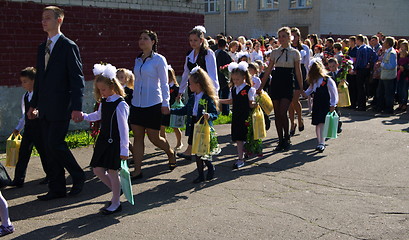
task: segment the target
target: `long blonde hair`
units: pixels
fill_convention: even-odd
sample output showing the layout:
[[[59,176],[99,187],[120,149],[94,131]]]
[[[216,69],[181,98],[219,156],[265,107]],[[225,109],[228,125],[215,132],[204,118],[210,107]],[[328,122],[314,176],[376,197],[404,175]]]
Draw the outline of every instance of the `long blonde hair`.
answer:
[[[126,78],[126,86],[131,89],[134,89],[134,85],[135,77],[133,73],[129,70],[125,68],[121,68],[117,69],[117,74],[121,72],[125,74]]]
[[[318,81],[318,79],[326,77],[328,73],[321,61],[314,61],[312,64],[310,69],[308,73],[307,79],[306,79],[309,84],[313,84]]]
[[[123,88],[116,77],[113,79],[108,78],[101,75],[101,74],[96,76],[95,75],[94,88],[94,95],[97,102],[100,102],[102,98],[102,97],[99,90],[97,86],[97,83],[102,83],[106,84],[109,88],[113,89],[114,92],[119,95],[123,97],[127,96],[126,95]]]
[[[246,84],[250,86],[252,86],[254,85],[250,74],[249,71],[244,71],[238,68],[232,70],[230,78],[233,74],[240,74],[243,78],[244,76],[245,82]],[[234,86],[234,84],[232,80],[230,80],[229,86],[232,87]]]
[[[215,105],[217,110],[219,110],[218,107],[218,97],[217,97],[215,88],[213,84],[213,82],[207,73],[207,72],[200,68],[195,73],[191,74],[190,79],[194,82],[199,84],[202,91],[212,99]]]

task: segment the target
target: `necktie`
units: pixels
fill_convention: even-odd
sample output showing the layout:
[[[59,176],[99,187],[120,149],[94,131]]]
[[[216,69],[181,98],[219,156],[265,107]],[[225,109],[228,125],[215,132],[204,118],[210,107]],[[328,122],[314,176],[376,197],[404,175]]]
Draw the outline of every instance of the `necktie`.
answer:
[[[45,51],[45,68],[46,70],[47,66],[50,56],[50,46],[52,42],[50,39],[49,39],[46,44]]]
[[[286,63],[288,60],[288,49],[284,48],[280,51],[282,51],[279,57],[277,58],[276,62],[278,62],[278,61],[284,53],[285,51],[286,55]]]

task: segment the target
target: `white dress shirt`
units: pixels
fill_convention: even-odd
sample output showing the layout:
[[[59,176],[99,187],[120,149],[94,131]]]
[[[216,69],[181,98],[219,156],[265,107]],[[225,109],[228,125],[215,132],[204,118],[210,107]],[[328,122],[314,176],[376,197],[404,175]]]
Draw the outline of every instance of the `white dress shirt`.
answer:
[[[219,84],[218,80],[217,67],[216,61],[215,54],[211,49],[208,49],[205,57],[206,65],[206,69],[209,76],[213,81],[216,92],[217,94],[219,90]],[[197,57],[198,55],[194,56],[194,51],[193,49],[187,57],[186,56],[184,67],[184,71],[182,75],[182,80],[179,87],[179,93],[183,94],[185,91],[188,85],[188,80],[190,73],[190,71],[187,65],[187,62],[196,63]]]
[[[20,118],[18,123],[16,127],[14,128],[19,131],[20,131],[24,128],[25,124],[25,104],[24,99],[27,94],[28,94],[28,101],[30,102],[32,98],[33,94],[33,92],[27,92],[23,94],[21,102],[22,117]]]
[[[259,77],[255,76],[252,76],[252,80],[254,85],[252,86],[256,89],[260,89],[259,88],[261,84],[261,81]]]
[[[257,88],[251,87],[250,88],[248,92],[248,95],[249,101],[255,101],[256,89]],[[236,94],[240,94],[239,93],[247,84],[248,83],[244,83],[239,86],[235,86],[236,90]],[[229,99],[232,99],[232,94],[230,90]]]
[[[157,53],[152,52],[151,56],[148,56],[144,61],[140,56],[135,59],[134,75],[135,74],[134,88],[132,101],[132,105],[136,107],[140,107],[145,108],[153,106],[157,104],[162,103],[162,107],[169,107],[169,103],[170,97],[168,81],[168,67],[167,62],[165,57]]]
[[[255,50],[251,52],[250,55],[251,62],[256,62],[254,61],[259,60],[263,61],[263,55],[261,51],[255,51]]]
[[[328,90],[330,97],[330,106],[334,107],[337,105],[338,101],[338,93],[335,81],[332,78],[328,77],[327,84]],[[320,78],[318,81],[313,84],[310,84],[309,88],[305,91],[306,95],[309,95],[316,91],[316,90],[322,83],[324,79],[325,78]]]
[[[195,100],[193,108],[193,112],[192,114],[193,116],[197,116],[198,114],[198,108],[199,102],[202,97],[204,93],[205,92],[201,92],[198,94],[194,93]]]
[[[129,128],[128,124],[129,108],[128,104],[124,101],[121,101],[116,108],[116,114],[120,139],[120,155],[123,156],[129,156]],[[92,113],[88,114],[84,113],[84,120],[91,122],[101,120],[101,108],[102,104],[100,104],[98,110]],[[108,102],[115,102],[120,96],[116,94],[110,96],[105,100]]]

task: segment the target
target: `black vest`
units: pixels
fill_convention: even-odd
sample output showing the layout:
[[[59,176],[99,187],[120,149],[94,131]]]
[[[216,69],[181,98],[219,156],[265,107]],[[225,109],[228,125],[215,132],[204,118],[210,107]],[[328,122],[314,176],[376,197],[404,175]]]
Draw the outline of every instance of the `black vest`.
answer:
[[[27,91],[25,95],[24,96],[25,114],[24,118],[25,116],[25,126],[31,126],[35,124],[39,124],[39,120],[38,118],[32,119],[28,119],[27,112],[29,111],[30,105],[30,101],[28,101],[28,97],[29,93]]]
[[[108,139],[112,139],[112,143],[114,144],[118,144],[118,148],[119,147],[120,141],[120,137],[118,128],[118,124],[116,114],[116,109],[119,103],[125,100],[121,97],[116,100],[117,101],[111,102],[107,102],[106,99],[102,99],[101,104],[102,104],[101,109],[101,126],[100,133],[98,139],[100,141],[111,141]],[[119,157],[119,152],[118,155]]]
[[[202,48],[201,48],[198,55],[195,63],[191,63],[188,59],[187,64],[187,66],[190,72],[193,69],[194,67],[199,66],[204,70],[207,72],[205,56],[207,55],[207,50]],[[189,55],[191,52],[188,53],[188,54]]]
[[[233,87],[231,90],[232,97],[233,101],[233,115],[237,116],[241,116],[243,115],[248,116],[248,114],[250,111],[249,100],[248,93],[250,89],[250,87],[251,86],[247,85],[237,94],[236,93],[236,87]]]

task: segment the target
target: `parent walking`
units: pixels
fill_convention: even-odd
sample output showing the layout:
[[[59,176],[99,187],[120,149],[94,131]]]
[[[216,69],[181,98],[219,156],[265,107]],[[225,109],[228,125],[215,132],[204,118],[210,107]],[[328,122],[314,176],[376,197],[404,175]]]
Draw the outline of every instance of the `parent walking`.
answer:
[[[186,57],[184,67],[184,71],[182,75],[182,80],[180,84],[178,99],[180,99],[182,95],[185,91],[188,85],[188,81],[191,70],[195,67],[198,66],[205,70],[211,79],[215,87],[216,95],[219,91],[218,71],[215,54],[209,47],[204,35],[206,31],[205,27],[201,26],[195,26],[189,33],[189,43],[192,49],[192,50]],[[191,159],[191,145],[188,145],[188,148],[182,153],[178,153],[178,156],[181,157]]]
[[[141,32],[139,39],[139,46],[143,52],[136,58],[134,67],[135,81],[131,109],[129,118],[134,136],[134,152],[133,156],[135,168],[131,175],[132,179],[138,179],[143,177],[141,170],[142,162],[144,154],[144,138],[146,132],[150,141],[156,146],[164,150],[168,156],[169,162],[169,169],[172,170],[176,167],[176,158],[173,151],[166,139],[160,136],[160,131],[162,114],[166,115],[170,114],[169,104],[170,96],[168,82],[168,65],[165,57],[157,53],[158,38],[155,32],[149,30],[145,30]]]
[[[291,144],[289,132],[289,121],[287,113],[293,98],[294,90],[294,73],[300,90],[304,95],[303,86],[300,61],[301,57],[300,52],[291,46],[291,30],[287,27],[279,28],[278,35],[278,39],[281,45],[278,49],[274,49],[270,55],[270,62],[262,79],[262,83],[259,89],[260,92],[263,88],[273,68],[275,68],[271,82],[271,97],[273,102],[275,118],[275,123],[279,140],[278,146],[273,150],[278,151],[287,150],[290,148]]]
[[[66,190],[65,169],[71,174],[73,185],[68,195],[77,195],[82,191],[85,179],[85,174],[70,151],[65,141],[65,137],[68,130],[70,118],[77,122],[82,119],[82,103],[84,83],[84,79],[82,69],[82,64],[78,47],[74,42],[63,35],[60,30],[64,17],[64,12],[61,8],[54,6],[49,6],[43,9],[42,18],[42,23],[43,29],[48,35],[48,39],[39,46],[37,57],[37,74],[35,79],[33,95],[29,110],[27,113],[29,119],[33,119],[37,117],[36,110],[38,110],[38,115],[40,122],[49,172],[49,190],[47,194],[38,196],[39,200],[45,201],[66,196]]]

